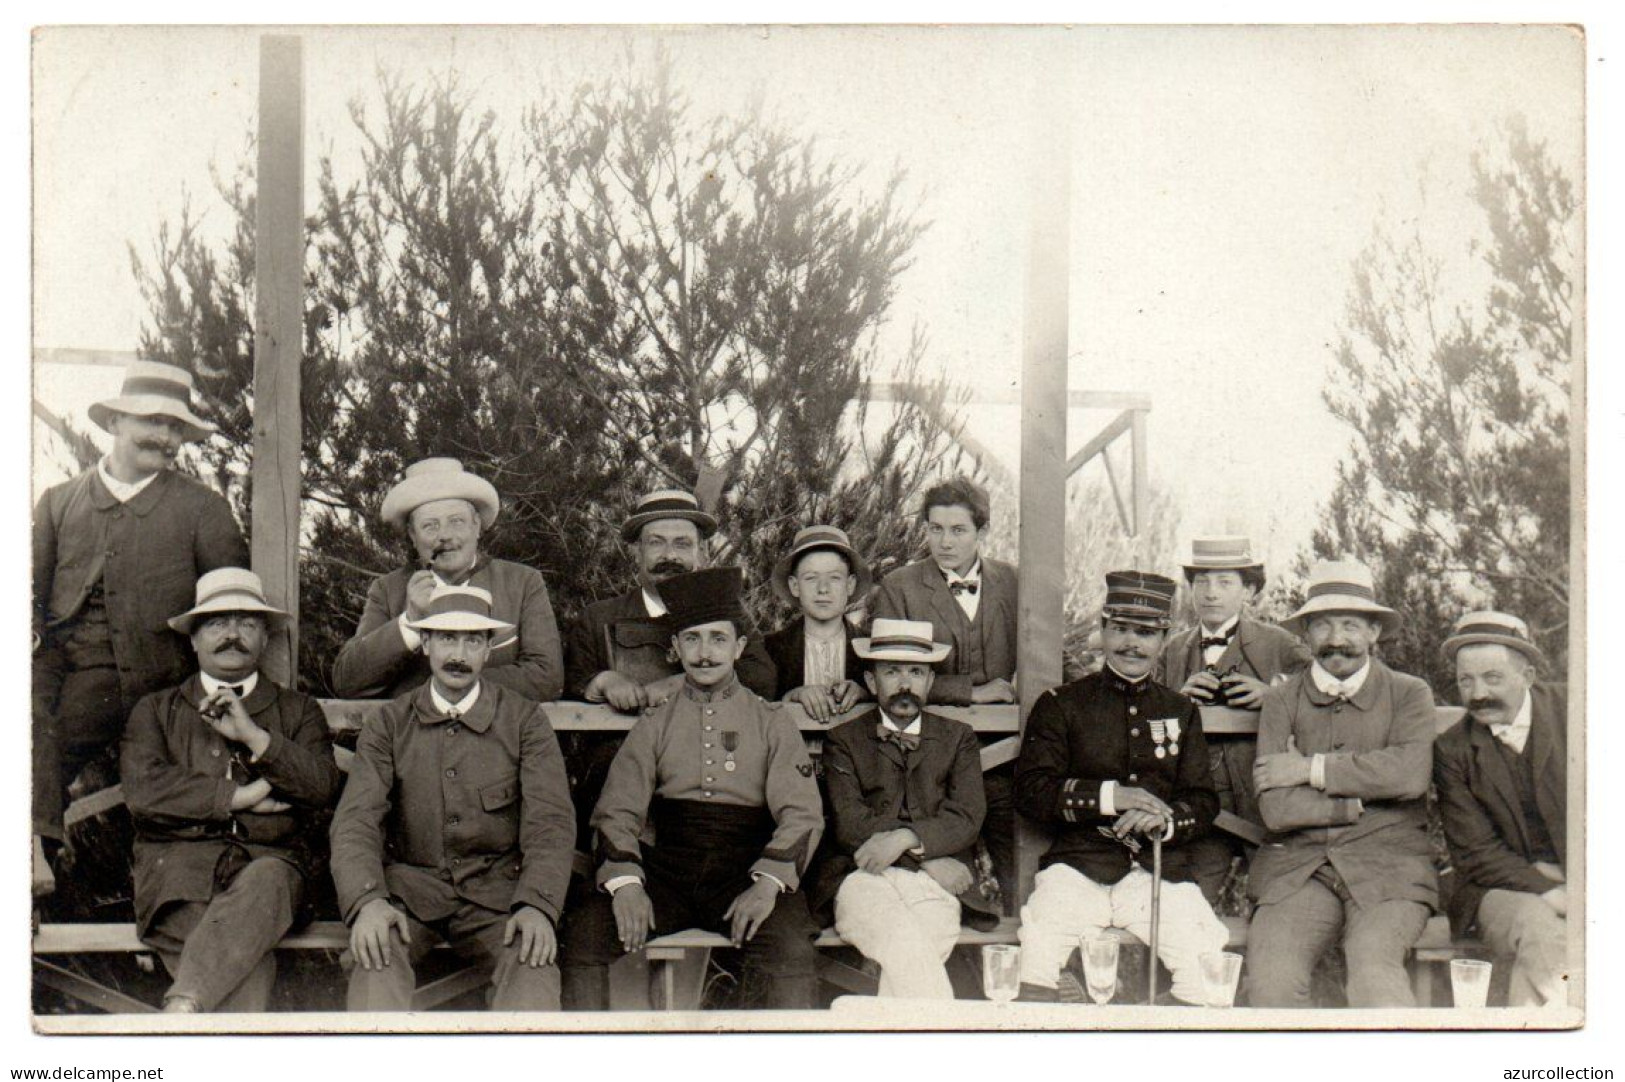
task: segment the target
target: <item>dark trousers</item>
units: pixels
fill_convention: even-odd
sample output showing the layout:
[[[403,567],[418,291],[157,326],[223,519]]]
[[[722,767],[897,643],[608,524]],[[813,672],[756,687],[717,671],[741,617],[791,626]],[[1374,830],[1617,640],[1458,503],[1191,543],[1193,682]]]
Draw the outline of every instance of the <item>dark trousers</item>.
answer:
[[[303,876],[291,863],[274,857],[261,857],[251,861],[208,902],[177,902],[162,908],[143,939],[158,952],[174,981],[166,997],[192,998],[202,1011],[261,1012],[267,1008],[276,970],[274,948],[292,926],[303,891]]]
[[[655,937],[694,928],[727,934],[730,924],[722,917],[734,899],[752,885],[748,869],[761,850],[683,848],[662,846],[646,852],[645,883],[655,914]],[[775,1009],[812,1009],[816,1006],[817,954],[812,942],[818,931],[810,916],[803,892],[780,893],[772,912],[742,949],[745,986],[762,989],[765,1006]],[[572,989],[581,989],[575,1009],[602,1010],[607,1007],[607,966],[623,953],[609,895],[596,890],[565,916],[562,962]]]
[[[32,707],[34,744],[33,753],[34,785],[33,813],[37,831],[49,837],[60,837],[67,790],[80,771],[121,739],[133,702],[125,702],[116,668],[109,666],[63,670],[36,664]]]
[[[988,850],[1000,891],[1003,908],[1007,913],[1014,912],[1017,897],[1019,867],[1015,839],[1015,816],[1013,764],[1006,764],[984,774],[986,810],[981,837]]]
[[[487,1001],[491,1009],[501,1011],[557,1011],[560,1004],[560,974],[557,965],[534,967],[519,961],[520,937],[516,935],[510,945],[502,945],[509,914],[466,902],[446,918],[425,923],[408,914],[410,943],[403,943],[397,933],[391,931],[389,965],[370,971],[356,962],[348,949],[340,961],[348,973],[347,1009],[353,1011],[410,1011],[416,984],[415,966],[441,940],[463,959],[492,968],[492,979]]]

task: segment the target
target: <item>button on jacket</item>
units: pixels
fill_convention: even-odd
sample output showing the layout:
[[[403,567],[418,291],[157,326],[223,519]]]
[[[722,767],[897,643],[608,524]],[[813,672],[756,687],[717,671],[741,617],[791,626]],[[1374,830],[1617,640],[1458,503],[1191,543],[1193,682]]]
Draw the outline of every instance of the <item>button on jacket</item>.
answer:
[[[1055,839],[1039,864],[1067,864],[1101,885],[1117,884],[1131,869],[1131,850],[1099,832],[1117,818],[1102,812],[1100,798],[1102,783],[1145,789],[1173,807],[1175,831],[1163,844],[1163,874],[1166,881],[1189,881],[1193,875],[1185,844],[1206,834],[1218,811],[1199,711],[1188,699],[1150,679],[1131,684],[1107,669],[1045,693],[1036,702],[1027,723],[1016,772],[1016,805],[1025,816],[1054,830]],[[1152,864],[1152,844],[1144,837],[1137,861],[1149,870]],[[1163,723],[1164,741],[1157,742],[1153,722]],[[1177,725],[1177,753],[1171,731]]]
[[[629,732],[614,760],[592,818],[603,863],[596,878],[600,886],[620,875],[642,876],[642,840],[653,798],[768,809],[776,828],[751,872],[769,875],[795,890],[823,832],[823,812],[811,762],[799,730],[777,703],[767,703],[735,679],[715,691],[703,691],[685,682],[682,692],[645,711]]]
[[[251,761],[247,748],[223,738],[198,712],[204,690],[196,674],[180,685],[144,697],[133,710],[123,739],[120,764],[125,801],[135,825],[134,874],[137,924],[143,935],[162,906],[174,901],[208,902],[213,895],[215,871],[222,853],[231,845],[241,845],[250,857],[277,856],[298,867],[307,877],[319,871],[325,810],[337,799],[343,777],[334,762],[325,717],[316,699],[274,684],[263,676],[242,702],[254,722],[270,734],[270,744],[258,761]],[[272,796],[293,806],[285,812],[266,814],[230,810],[231,795],[248,776],[228,777],[234,751],[249,772],[272,783]]]
[[[492,593],[492,617],[516,625],[515,633],[497,638],[481,676],[484,683],[504,686],[540,703],[558,699],[564,686],[561,639],[542,573],[521,564],[482,556],[465,583]],[[333,667],[334,690],[343,697],[395,697],[426,683],[431,675],[427,659],[419,650],[407,646],[397,620],[406,611],[407,585],[417,567],[403,567],[375,579],[368,591],[365,608],[355,635],[341,649]]]
[[[1432,769],[1435,716],[1433,696],[1425,681],[1393,670],[1374,657],[1365,682],[1351,700],[1336,700],[1315,686],[1309,670],[1299,674],[1267,695],[1260,718],[1258,756],[1285,752],[1290,737],[1301,755],[1324,755],[1324,791],[1305,785],[1261,791],[1257,800],[1270,834],[1250,865],[1249,890],[1260,903],[1278,902],[1299,890],[1323,863],[1331,863],[1358,904],[1370,907],[1387,900],[1410,900],[1438,908],[1437,878],[1427,831],[1426,796]]]
[[[332,830],[332,866],[341,912],[347,922],[372,898],[395,896],[419,921],[432,922],[450,916],[465,900],[502,913],[530,904],[557,923],[570,873],[575,823],[558,742],[541,706],[503,687],[482,683],[479,698],[468,714],[456,720],[434,708],[428,685],[395,699],[364,725]]]

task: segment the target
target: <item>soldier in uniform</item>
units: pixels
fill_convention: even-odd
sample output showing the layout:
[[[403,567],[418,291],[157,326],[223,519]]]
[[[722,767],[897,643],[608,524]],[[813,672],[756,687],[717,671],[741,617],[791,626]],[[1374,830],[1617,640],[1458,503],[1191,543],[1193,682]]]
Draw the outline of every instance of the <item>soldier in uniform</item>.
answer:
[[[1109,573],[1102,620],[1105,666],[1101,672],[1043,694],[1030,713],[1017,766],[1016,797],[1020,812],[1055,831],[1020,919],[1022,997],[1053,1001],[1060,970],[1082,937],[1113,926],[1150,940],[1152,836],[1161,836],[1164,850],[1159,957],[1173,974],[1173,997],[1187,1003],[1201,1002],[1200,955],[1224,949],[1228,931],[1192,880],[1189,843],[1206,834],[1218,810],[1199,712],[1189,699],[1155,682],[1151,676],[1164,644],[1177,583],[1160,575],[1130,571]]]
[[[414,554],[414,562],[373,580],[356,634],[340,650],[333,668],[333,686],[340,697],[396,697],[427,682],[430,670],[412,621],[421,618],[436,585],[471,585],[491,593],[493,616],[517,629],[492,643],[483,679],[541,703],[559,698],[564,682],[560,636],[546,584],[539,571],[515,562],[487,557],[480,549],[482,530],[490,530],[499,515],[500,502],[495,488],[451,458],[431,458],[412,464],[383,500],[382,517],[388,525],[403,530]]]
[[[724,567],[675,576],[661,583],[669,640],[686,674],[679,691],[646,709],[617,753],[592,818],[598,859],[597,890],[571,911],[566,930],[564,959],[571,1007],[602,1010],[607,1002],[607,965],[621,953],[640,950],[650,937],[697,927],[725,934],[744,951],[746,984],[765,983],[768,1008],[811,1009],[816,995],[815,927],[799,884],[823,830],[823,815],[812,765],[798,729],[784,710],[742,686],[733,666],[743,653],[740,571]]]

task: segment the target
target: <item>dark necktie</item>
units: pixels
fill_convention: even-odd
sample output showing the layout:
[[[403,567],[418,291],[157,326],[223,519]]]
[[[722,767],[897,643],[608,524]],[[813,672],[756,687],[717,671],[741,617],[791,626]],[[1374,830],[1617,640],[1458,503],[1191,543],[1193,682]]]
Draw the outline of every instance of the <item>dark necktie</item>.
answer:
[[[880,740],[893,743],[906,753],[918,748],[920,741],[920,735],[899,731],[888,726],[883,722],[877,722],[877,735]]]
[[[977,595],[979,584],[977,581],[953,581],[948,584],[951,592],[953,596],[957,597],[967,593],[973,596]]]
[[[1203,636],[1200,640],[1200,648],[1204,650],[1215,647],[1226,648],[1234,634],[1234,628],[1229,633],[1215,636]]]

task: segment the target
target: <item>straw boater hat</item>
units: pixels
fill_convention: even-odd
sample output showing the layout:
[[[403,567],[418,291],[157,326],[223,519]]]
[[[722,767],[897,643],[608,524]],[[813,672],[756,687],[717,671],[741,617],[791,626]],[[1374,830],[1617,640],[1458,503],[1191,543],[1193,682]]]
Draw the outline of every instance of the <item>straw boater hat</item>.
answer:
[[[1192,539],[1191,561],[1182,567],[1187,580],[1192,580],[1196,574],[1206,571],[1230,570],[1239,571],[1253,570],[1262,573],[1264,564],[1254,558],[1250,550],[1250,540],[1242,535]]]
[[[868,661],[913,662],[935,664],[945,659],[951,650],[951,644],[933,642],[933,625],[929,622],[878,618],[873,621],[870,637],[853,637],[852,648],[859,658]]]
[[[621,533],[623,541],[629,543],[637,541],[642,527],[650,522],[667,519],[681,519],[694,522],[702,539],[709,538],[716,531],[718,524],[715,517],[701,509],[695,496],[682,490],[666,489],[653,492],[639,499],[632,515],[622,524]]]
[[[461,499],[470,502],[477,510],[483,527],[489,529],[497,519],[500,502],[496,490],[488,481],[465,470],[460,461],[454,458],[437,457],[422,460],[407,467],[403,479],[389,490],[382,504],[382,517],[386,523],[403,529],[411,512],[423,504],[444,499]]]
[[[196,601],[193,608],[166,621],[172,629],[184,635],[190,635],[198,618],[220,613],[261,613],[273,629],[282,627],[288,618],[286,613],[268,604],[259,575],[249,570],[238,568],[221,568],[204,574],[198,581],[195,590]]]
[[[1495,611],[1485,610],[1465,614],[1456,621],[1451,636],[1443,643],[1442,652],[1447,659],[1453,659],[1457,651],[1464,647],[1479,644],[1499,644],[1521,653],[1532,662],[1540,662],[1544,659],[1541,651],[1531,640],[1526,622],[1517,616]]]
[[[1320,561],[1311,569],[1305,604],[1280,624],[1301,637],[1306,634],[1308,618],[1321,613],[1348,613],[1375,618],[1381,625],[1383,635],[1390,635],[1401,625],[1401,616],[1395,611],[1376,602],[1371,570],[1358,561]]]
[[[433,589],[424,615],[407,625],[418,631],[479,631],[506,632],[514,630],[514,625],[491,617],[492,595],[481,587],[440,584]]]
[[[1102,611],[1103,618],[1164,630],[1169,629],[1178,583],[1173,579],[1157,574],[1133,570],[1106,573],[1107,596]]]
[[[744,633],[745,617],[741,601],[743,578],[741,570],[736,567],[702,569],[677,575],[661,582],[658,587],[660,599],[667,606],[667,614],[663,619],[664,628],[675,634],[693,626],[726,620],[731,621],[739,633]]]
[[[110,415],[114,412],[144,417],[163,416],[179,420],[186,428],[184,439],[189,442],[200,440],[215,430],[214,426],[196,415],[190,407],[194,381],[190,371],[173,365],[137,360],[127,367],[119,395],[93,403],[88,410],[89,418],[102,429],[110,431]]]
[[[804,528],[795,534],[790,551],[776,563],[773,572],[772,587],[777,596],[786,601],[794,600],[788,588],[788,582],[799,559],[807,553],[818,551],[833,551],[841,554],[846,558],[857,581],[852,600],[860,599],[870,587],[870,573],[864,561],[852,546],[846,533],[837,527],[825,525],[817,525]]]

